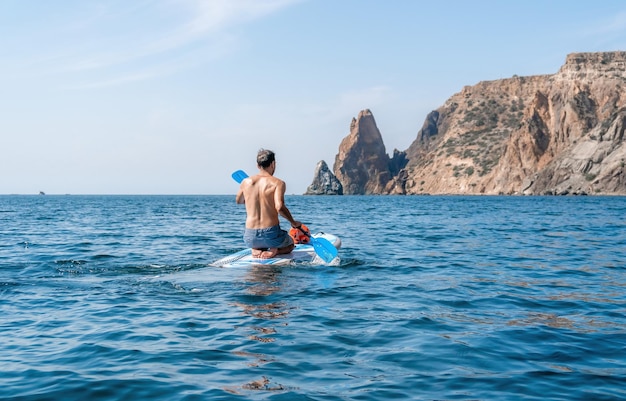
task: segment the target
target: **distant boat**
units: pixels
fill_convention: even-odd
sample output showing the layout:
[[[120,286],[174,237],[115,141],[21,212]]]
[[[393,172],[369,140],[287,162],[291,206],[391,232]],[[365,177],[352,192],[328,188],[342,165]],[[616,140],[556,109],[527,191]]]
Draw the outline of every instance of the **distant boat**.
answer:
[[[39,194],[40,195],[46,195],[44,191],[40,191]]]

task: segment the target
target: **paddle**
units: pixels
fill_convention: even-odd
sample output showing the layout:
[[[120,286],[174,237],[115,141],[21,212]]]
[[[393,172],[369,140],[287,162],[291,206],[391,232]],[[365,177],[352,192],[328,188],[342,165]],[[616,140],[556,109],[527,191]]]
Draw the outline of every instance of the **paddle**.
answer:
[[[337,249],[327,239],[323,238],[317,238],[304,231],[301,227],[298,227],[300,231],[304,233],[310,240],[312,244],[317,255],[327,263],[329,263],[337,257]],[[238,170],[233,172],[231,176],[237,183],[241,183],[245,178],[248,178],[248,175],[242,170]]]
[[[312,236],[300,227],[297,228],[307,236],[310,240],[312,244],[317,255],[325,261],[323,262],[329,263],[337,257],[338,250],[325,238],[319,238]]]
[[[248,176],[245,172],[241,170],[236,170],[238,171],[233,172],[231,176],[237,183],[241,184],[242,181],[246,178],[248,178]]]

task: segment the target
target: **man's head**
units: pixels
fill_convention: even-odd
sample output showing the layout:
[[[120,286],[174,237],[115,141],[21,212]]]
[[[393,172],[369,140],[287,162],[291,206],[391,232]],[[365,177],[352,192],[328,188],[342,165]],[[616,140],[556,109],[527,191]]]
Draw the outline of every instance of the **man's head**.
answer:
[[[267,169],[275,160],[275,155],[273,151],[264,149],[260,149],[257,155],[257,164],[259,168]]]

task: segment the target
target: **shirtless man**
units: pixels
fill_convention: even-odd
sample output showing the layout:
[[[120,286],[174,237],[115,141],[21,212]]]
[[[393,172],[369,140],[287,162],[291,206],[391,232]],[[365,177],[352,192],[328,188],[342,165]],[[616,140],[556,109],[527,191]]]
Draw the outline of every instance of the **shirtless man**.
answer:
[[[256,258],[271,258],[278,254],[290,253],[294,248],[293,240],[286,231],[281,229],[279,223],[279,214],[288,220],[292,227],[301,227],[301,222],[294,220],[289,210],[285,205],[284,198],[286,187],[285,182],[273,176],[276,168],[275,153],[269,150],[261,149],[258,153],[257,158],[258,174],[243,180],[236,196],[236,203],[245,204],[247,215],[244,236],[244,241],[247,247],[252,248],[252,256]]]

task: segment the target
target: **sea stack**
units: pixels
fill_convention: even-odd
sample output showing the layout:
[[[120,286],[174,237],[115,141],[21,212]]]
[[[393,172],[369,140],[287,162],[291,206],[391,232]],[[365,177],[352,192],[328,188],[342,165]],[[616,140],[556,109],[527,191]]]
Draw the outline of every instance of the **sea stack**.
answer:
[[[317,165],[315,169],[313,181],[311,185],[306,189],[305,195],[343,195],[343,187],[341,183],[331,171],[325,161],[321,160]]]

